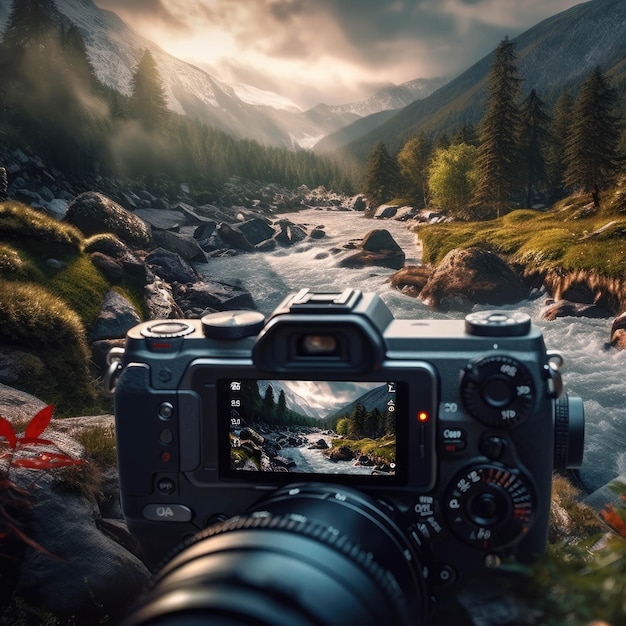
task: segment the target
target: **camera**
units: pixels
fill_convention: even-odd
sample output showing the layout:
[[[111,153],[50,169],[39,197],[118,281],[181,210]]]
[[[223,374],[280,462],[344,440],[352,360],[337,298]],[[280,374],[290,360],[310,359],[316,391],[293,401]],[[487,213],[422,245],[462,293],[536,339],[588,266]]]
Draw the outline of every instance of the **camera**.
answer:
[[[316,624],[425,623],[428,614],[473,581],[496,572],[509,562],[531,562],[544,551],[547,539],[553,470],[579,467],[583,459],[584,413],[582,399],[565,394],[560,374],[561,356],[546,349],[541,331],[524,312],[479,310],[460,320],[396,319],[378,295],[349,288],[338,294],[304,290],[288,295],[267,320],[257,311],[225,311],[195,319],[147,321],[129,330],[124,350],[112,357],[119,473],[123,513],[149,567],[164,561],[151,595],[129,623]],[[212,621],[192,621],[205,613]]]

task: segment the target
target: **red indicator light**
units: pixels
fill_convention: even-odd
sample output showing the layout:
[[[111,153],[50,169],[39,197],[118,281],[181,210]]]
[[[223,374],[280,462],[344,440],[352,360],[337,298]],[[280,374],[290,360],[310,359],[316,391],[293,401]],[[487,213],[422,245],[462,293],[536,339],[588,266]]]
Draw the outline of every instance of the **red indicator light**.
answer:
[[[171,453],[167,451],[165,451],[161,453],[161,460],[166,463],[170,461],[171,459]]]
[[[418,413],[418,421],[421,423],[425,423],[429,420],[429,416],[427,412],[423,411],[422,411]]]
[[[152,345],[153,349],[158,350],[167,350],[172,348],[172,344],[170,343],[162,342],[160,343],[153,343]]]

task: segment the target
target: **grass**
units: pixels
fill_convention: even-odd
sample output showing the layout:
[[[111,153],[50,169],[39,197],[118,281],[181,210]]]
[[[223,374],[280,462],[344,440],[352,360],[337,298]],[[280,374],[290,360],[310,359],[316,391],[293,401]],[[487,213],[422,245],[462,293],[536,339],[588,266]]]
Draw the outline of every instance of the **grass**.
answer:
[[[456,248],[478,247],[501,254],[511,262],[525,265],[528,269],[542,271],[557,269],[568,271],[594,271],[611,278],[620,278],[626,275],[626,215],[622,210],[616,211],[610,200],[602,210],[592,211],[585,206],[581,206],[580,199],[574,198],[558,204],[550,211],[517,210],[499,219],[485,222],[457,222],[435,225],[419,226],[417,230],[424,246],[424,262],[435,265],[439,263],[447,253]]]
[[[363,455],[369,455],[375,458],[379,457],[388,463],[396,461],[396,441],[395,436],[387,436],[377,439],[366,438],[358,440],[342,439],[334,439],[331,444],[336,448],[345,446],[351,449],[354,454],[358,456]]]
[[[89,330],[97,320],[103,300],[110,289],[115,289],[130,300],[138,304],[140,312],[145,315],[142,293],[143,285],[138,278],[125,277],[119,285],[113,285],[93,263],[85,248],[88,242],[76,228],[20,203],[8,201],[0,203],[0,340],[19,363],[20,378],[15,386],[56,406],[57,414],[67,416],[102,412],[107,409],[97,391],[97,383],[88,371],[91,355],[86,337]],[[114,237],[110,236],[110,245],[115,247]]]

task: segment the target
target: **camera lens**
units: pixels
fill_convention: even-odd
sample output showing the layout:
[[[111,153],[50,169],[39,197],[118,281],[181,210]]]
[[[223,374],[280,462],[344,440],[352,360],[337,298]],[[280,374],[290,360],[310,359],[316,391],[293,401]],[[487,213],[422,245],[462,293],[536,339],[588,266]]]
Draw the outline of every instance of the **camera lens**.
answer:
[[[403,626],[423,624],[425,620],[425,590],[419,556],[410,538],[397,522],[398,514],[393,508],[361,492],[327,484],[305,483],[283,487],[246,513],[203,531],[180,550],[157,575],[152,590],[123,625],[170,626],[208,624],[218,626],[253,624],[261,626],[378,626],[383,623]]]

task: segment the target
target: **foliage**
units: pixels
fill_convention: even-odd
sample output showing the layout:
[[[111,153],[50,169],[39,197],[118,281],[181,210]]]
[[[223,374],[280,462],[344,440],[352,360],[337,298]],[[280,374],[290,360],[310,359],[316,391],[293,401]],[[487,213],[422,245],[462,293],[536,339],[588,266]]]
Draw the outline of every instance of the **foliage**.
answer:
[[[550,128],[550,140],[547,147],[546,164],[546,169],[549,186],[551,190],[551,195],[555,198],[563,195],[564,185],[565,163],[564,158],[565,150],[569,136],[571,121],[573,102],[572,96],[567,90],[561,93],[554,106],[552,113],[552,120]]]
[[[455,248],[467,248],[476,246],[505,255],[511,262],[525,265],[528,269],[545,270],[559,268],[566,271],[594,271],[608,277],[622,278],[626,273],[626,215],[612,213],[607,210],[582,217],[579,206],[574,202],[565,204],[548,212],[525,210],[514,211],[501,219],[482,222],[459,222],[444,224],[419,226],[417,230],[424,246],[423,262],[437,265],[448,252]]]
[[[165,129],[169,116],[164,88],[160,78],[154,58],[148,49],[146,49],[138,64],[131,81],[132,92],[130,102],[130,111],[133,118],[140,120],[146,130],[151,131],[161,131]]]
[[[34,416],[27,426],[21,437],[15,432],[11,423],[0,415],[0,438],[5,439],[4,450],[0,456],[2,464],[0,479],[0,542],[10,538],[21,541],[47,554],[51,554],[26,534],[20,517],[32,506],[31,493],[16,485],[10,477],[11,469],[50,470],[83,464],[84,460],[72,458],[61,451],[49,451],[50,447],[56,447],[52,441],[40,437],[46,429],[51,421],[54,409],[53,405],[48,405]],[[46,449],[41,451],[32,451],[39,446]]]
[[[525,206],[532,207],[534,192],[541,187],[545,187],[547,182],[546,161],[546,152],[550,139],[549,128],[550,118],[545,112],[545,105],[534,89],[521,104],[520,117],[520,128],[518,141],[520,149],[520,183],[525,191]]]
[[[426,134],[422,132],[406,142],[397,157],[401,178],[402,189],[419,208],[427,204],[428,188],[427,182],[429,161],[432,153],[432,143]]]
[[[364,184],[364,191],[370,203],[370,208],[373,208],[394,197],[398,190],[399,184],[399,171],[396,159],[392,158],[383,142],[379,142],[373,149],[368,158]]]
[[[476,156],[477,148],[466,143],[452,145],[447,149],[439,149],[434,155],[429,168],[428,186],[433,204],[443,209],[454,217],[465,218],[471,216],[470,207],[474,193],[477,179]]]
[[[618,169],[617,150],[619,135],[619,121],[615,114],[618,94],[598,67],[592,75],[584,82],[574,105],[569,137],[566,144],[566,168],[564,176],[565,184],[573,189],[591,194],[595,206],[599,206],[599,195],[601,190],[614,181]]]
[[[488,96],[485,113],[480,125],[477,163],[478,167],[478,177],[476,193],[477,200],[482,204],[491,208],[497,217],[510,208],[518,178],[520,158],[517,140],[520,127],[520,117],[518,105],[521,79],[517,70],[517,59],[514,42],[505,37],[496,49],[493,63],[490,70]]]

